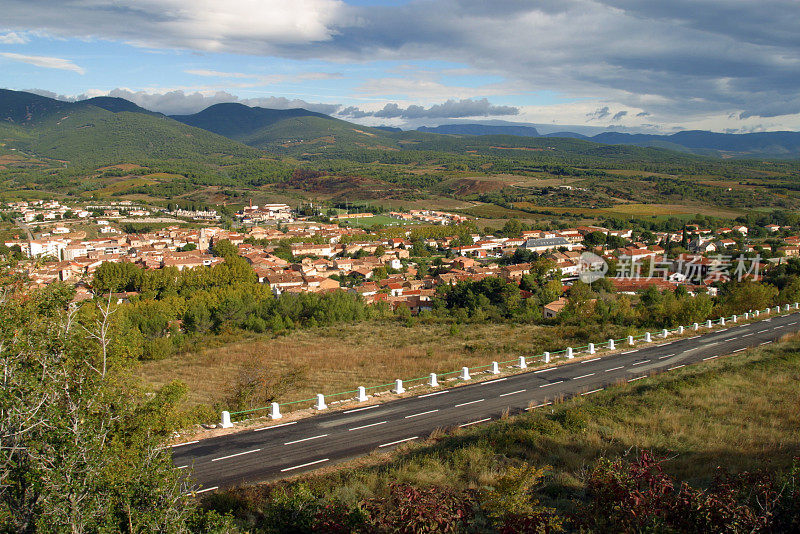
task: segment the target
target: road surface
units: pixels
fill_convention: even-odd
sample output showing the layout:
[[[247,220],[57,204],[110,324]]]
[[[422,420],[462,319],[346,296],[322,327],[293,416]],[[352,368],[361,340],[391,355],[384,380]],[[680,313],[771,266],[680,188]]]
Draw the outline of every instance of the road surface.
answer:
[[[512,414],[545,405],[558,396],[588,395],[620,381],[636,381],[655,372],[666,372],[775,341],[783,335],[800,331],[800,314],[775,315],[749,324],[730,323],[723,329],[674,340],[653,338],[655,342],[627,348],[623,351],[454,388],[440,390],[379,404],[367,402],[344,411],[333,411],[291,422],[266,424],[261,428],[173,446],[173,465],[189,472],[199,491],[211,491],[218,488],[277,479],[364,455],[376,450],[387,450],[401,444],[426,438],[436,429],[462,427],[485,423],[498,418],[507,410]]]

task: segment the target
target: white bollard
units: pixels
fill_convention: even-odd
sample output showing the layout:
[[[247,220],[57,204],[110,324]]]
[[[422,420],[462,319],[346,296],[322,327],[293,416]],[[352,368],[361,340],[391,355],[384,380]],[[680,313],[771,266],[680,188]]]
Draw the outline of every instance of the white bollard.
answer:
[[[800,303],[796,302],[794,304],[794,309],[798,309],[800,307]]]
[[[403,381],[399,379],[398,378],[395,382],[395,384],[394,393],[401,394],[405,392],[406,391],[403,385]]]
[[[568,347],[566,350],[566,357],[567,359],[571,359],[574,358],[573,350],[572,347]]]
[[[527,367],[527,362],[525,357],[524,356],[520,356],[519,359],[518,367],[521,369],[526,369]]]
[[[279,404],[275,402],[273,402],[272,404],[271,402],[271,407],[270,418],[273,420],[280,419],[282,418],[282,414],[280,412]]]
[[[663,338],[667,338],[669,334],[668,330],[667,329],[663,329],[662,332],[662,336]]]
[[[684,328],[683,326],[679,326],[678,329],[678,334],[681,335],[684,333]]]
[[[438,387],[439,385],[436,373],[431,373],[429,378],[429,382],[428,385],[432,387]]]
[[[544,363],[550,363],[550,353],[548,352],[544,352],[543,359]]]
[[[738,320],[738,318],[736,314],[735,314],[733,315],[732,316],[732,322],[736,323]]]
[[[780,313],[780,306],[776,306],[775,308],[775,312],[778,313]]]
[[[725,323],[725,319],[726,318],[722,317],[720,319],[720,325],[724,325],[723,326],[727,323]]]
[[[747,312],[745,312],[744,315],[744,319],[747,320],[750,318],[750,314]]]
[[[645,335],[645,342],[650,343],[648,342],[652,342],[651,334],[650,332],[646,332]]]
[[[712,322],[711,320],[707,320],[705,325],[707,328],[711,328],[712,326]]]
[[[591,354],[595,354],[595,352],[596,352],[594,343],[589,343],[588,348],[588,353]]]
[[[327,404],[325,403],[325,399],[323,394],[317,394],[317,401],[315,405],[314,406],[315,409],[320,410],[324,410],[328,408]]]
[[[468,367],[462,367],[461,376],[459,377],[463,380],[470,380],[471,378],[470,376]]]
[[[693,322],[693,327],[695,331],[699,330],[699,323],[695,322],[694,324]]]
[[[765,314],[769,314],[770,313],[770,309],[769,307],[765,309],[764,312]]]
[[[615,343],[613,339],[609,339],[608,342],[608,346],[609,350],[614,350],[615,348]]]
[[[784,309],[785,311],[789,311],[790,310],[790,306],[789,304],[785,304]]]
[[[227,411],[222,411],[221,416],[220,428],[229,428],[233,427],[233,423],[231,421],[230,417],[230,413]]]
[[[357,401],[360,402],[364,402],[368,400],[368,398],[366,394],[366,388],[362,386],[359,386],[358,389]]]
[[[500,371],[498,362],[492,362],[491,367],[491,374],[495,375],[500,374]]]
[[[629,337],[628,335],[628,344],[630,345],[634,345],[634,338],[631,334]]]
[[[754,317],[759,317],[760,313],[760,311],[759,310],[755,310],[753,313]]]

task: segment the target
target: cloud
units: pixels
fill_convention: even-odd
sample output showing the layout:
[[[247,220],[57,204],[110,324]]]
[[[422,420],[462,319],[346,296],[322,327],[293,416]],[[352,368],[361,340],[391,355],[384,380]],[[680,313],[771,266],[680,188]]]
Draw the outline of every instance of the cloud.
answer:
[[[0,35],[0,44],[24,44],[28,42],[28,38],[23,34],[18,33],[14,32],[11,32],[6,34]]]
[[[467,99],[457,100],[451,100],[425,108],[419,105],[410,105],[404,109],[395,103],[388,103],[382,109],[371,112],[366,112],[354,107],[349,107],[343,110],[339,115],[352,118],[362,118],[366,117],[414,119],[431,118],[454,118],[488,116],[496,116],[517,115],[519,111],[518,107],[492,105],[486,98],[478,100]]]
[[[608,106],[604,106],[604,107],[596,109],[595,111],[586,114],[587,119],[588,121],[597,120],[602,120],[610,115],[610,111]]]
[[[616,113],[612,118],[612,122],[617,122],[623,118],[627,115],[628,115],[628,111],[623,110]]]
[[[636,114],[636,117],[645,117],[650,116],[650,113],[648,112],[644,112],[644,111]]]
[[[71,61],[66,59],[44,56],[35,56],[4,52],[0,52],[0,56],[16,61],[25,63],[44,68],[73,71],[79,74],[85,74],[85,70]]]

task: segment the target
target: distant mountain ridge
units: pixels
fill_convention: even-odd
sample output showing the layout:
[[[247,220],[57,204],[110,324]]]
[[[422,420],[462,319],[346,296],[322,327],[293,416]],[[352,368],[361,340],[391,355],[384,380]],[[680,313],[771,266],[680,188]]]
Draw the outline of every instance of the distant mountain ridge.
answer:
[[[582,139],[604,144],[661,148],[707,155],[762,156],[791,157],[795,158],[800,157],[800,132],[785,131],[738,134],[731,134],[697,130],[680,132],[667,135],[606,132],[591,136],[566,131],[540,135],[535,128],[527,126],[468,124],[449,124],[435,127],[420,126],[417,131],[454,135],[513,135],[529,137],[553,137]]]

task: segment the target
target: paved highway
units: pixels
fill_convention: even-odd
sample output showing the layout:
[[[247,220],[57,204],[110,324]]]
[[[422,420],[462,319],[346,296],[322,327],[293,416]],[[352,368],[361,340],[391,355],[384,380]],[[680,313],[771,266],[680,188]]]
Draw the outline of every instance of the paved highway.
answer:
[[[670,340],[653,337],[653,343],[641,342],[620,352],[585,359],[449,389],[443,389],[379,404],[364,403],[347,410],[326,412],[300,420],[282,423],[278,421],[260,428],[173,446],[173,462],[177,469],[188,469],[200,492],[247,483],[277,479],[424,438],[437,429],[463,427],[484,423],[499,418],[506,410],[515,413],[543,406],[559,396],[588,395],[620,381],[634,382],[656,372],[667,372],[695,363],[770,343],[786,334],[800,331],[800,315],[796,312],[778,316],[772,312],[772,317],[747,324],[730,323],[725,327],[704,334]]]

